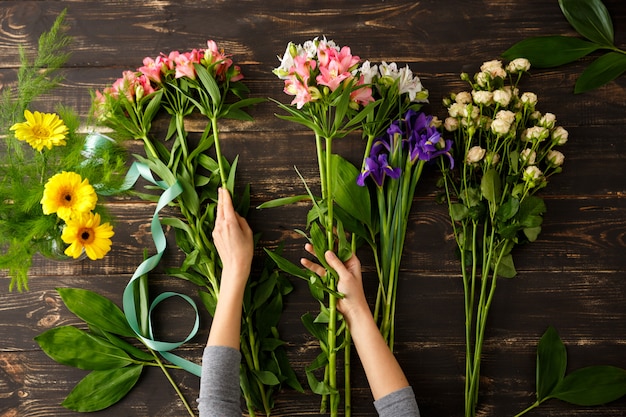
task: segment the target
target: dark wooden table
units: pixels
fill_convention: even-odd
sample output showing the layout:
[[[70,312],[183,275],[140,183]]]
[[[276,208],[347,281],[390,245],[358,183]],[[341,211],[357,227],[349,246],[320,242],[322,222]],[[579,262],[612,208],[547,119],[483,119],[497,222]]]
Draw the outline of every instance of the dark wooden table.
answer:
[[[38,37],[65,7],[74,42],[63,85],[41,101],[39,109],[51,111],[58,102],[74,107],[85,117],[90,106],[89,90],[105,86],[120,76],[122,70],[138,68],[143,57],[173,50],[202,48],[207,39],[215,39],[241,66],[253,96],[286,100],[281,83],[271,73],[289,40],[299,43],[321,34],[351,47],[354,54],[375,61],[408,63],[430,92],[430,111],[443,117],[442,97],[463,87],[458,73],[477,71],[483,61],[494,59],[515,42],[532,35],[575,34],[560,11],[557,0],[433,0],[293,1],[0,1],[0,77],[3,85],[13,82],[18,64],[18,44],[34,50]],[[539,241],[515,251],[518,277],[500,281],[485,343],[480,416],[512,416],[534,402],[535,352],[537,341],[549,325],[556,327],[567,347],[570,370],[588,365],[609,364],[626,368],[626,142],[626,76],[584,95],[573,95],[573,84],[590,59],[553,70],[534,70],[523,86],[539,95],[539,110],[553,112],[570,134],[564,170],[543,192],[548,208]],[[103,260],[94,262],[57,263],[37,257],[32,268],[28,293],[7,292],[8,279],[1,280],[0,300],[0,416],[76,416],[59,405],[85,372],[54,363],[39,349],[33,338],[43,331],[62,324],[81,324],[62,304],[55,287],[78,287],[94,290],[120,303],[123,289],[142,258],[143,248],[153,248],[148,225],[155,206],[134,198],[116,198],[107,203],[117,222],[113,251]],[[430,174],[421,182],[413,209],[400,285],[396,354],[415,390],[423,416],[462,416],[464,355],[462,289],[446,208],[435,203],[435,175]],[[316,164],[311,133],[274,117],[277,108],[269,102],[253,108],[254,122],[224,124],[223,147],[228,158],[240,154],[239,183],[251,183],[253,205],[304,191],[293,168],[294,164],[315,185]],[[160,370],[150,370],[124,400],[98,416],[182,416],[186,413]],[[305,330],[298,317],[317,308],[304,283],[294,280],[295,291],[289,296],[280,331],[288,343],[288,354],[304,385],[304,367],[318,354],[316,342]],[[271,247],[284,241],[286,257],[296,261],[302,254],[303,240],[292,230],[304,227],[307,206],[251,212],[250,224],[263,235],[262,244]],[[554,400],[542,405],[532,416],[626,416],[626,397],[613,403],[597,408],[574,407]],[[318,415],[319,396],[286,390],[277,398],[275,416]],[[353,390],[355,416],[375,416],[365,377],[355,359]],[[185,333],[190,314],[178,305],[168,305],[159,328],[166,337]],[[161,268],[150,279],[155,292],[174,290],[195,296],[195,286],[164,275]],[[613,17],[617,45],[626,46],[626,7],[622,0],[605,1]],[[211,323],[208,314],[202,313],[201,333],[181,350],[182,355],[198,362]],[[337,142],[336,151],[354,161],[360,159],[362,144],[357,138]],[[190,401],[197,397],[198,378],[180,371],[173,374]],[[364,256],[368,295],[373,296],[374,278],[369,257]],[[163,263],[174,266],[183,258],[170,248]]]

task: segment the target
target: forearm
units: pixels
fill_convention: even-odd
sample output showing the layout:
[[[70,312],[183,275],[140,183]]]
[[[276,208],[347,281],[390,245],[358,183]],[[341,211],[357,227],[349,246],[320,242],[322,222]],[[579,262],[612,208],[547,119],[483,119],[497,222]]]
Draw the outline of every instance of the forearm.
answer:
[[[391,351],[385,342],[368,309],[367,312],[360,314],[354,319],[348,321],[353,341],[367,377],[374,399],[377,400],[399,389],[409,386],[408,382],[399,364]]]
[[[222,274],[222,286],[219,294],[216,308],[212,323],[207,345],[210,346],[226,346],[239,349],[243,297],[245,289],[245,283],[247,278],[246,271],[235,271],[231,272],[225,269]]]

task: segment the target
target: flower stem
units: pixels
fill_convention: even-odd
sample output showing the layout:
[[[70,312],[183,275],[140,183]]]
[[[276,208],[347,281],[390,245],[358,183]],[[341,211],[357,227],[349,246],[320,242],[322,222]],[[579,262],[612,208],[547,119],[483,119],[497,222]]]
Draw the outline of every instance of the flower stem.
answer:
[[[190,416],[195,417],[195,415],[193,411],[184,397],[182,393],[177,385],[173,380],[163,363],[158,356],[152,349],[146,346],[152,355],[154,356],[155,360],[172,386],[184,405]]]
[[[222,187],[227,187],[227,179],[224,166],[223,165],[222,155],[220,143],[218,133],[218,125],[216,117],[212,117],[211,122],[214,138],[214,144],[216,152],[216,156],[218,163],[221,182]]]

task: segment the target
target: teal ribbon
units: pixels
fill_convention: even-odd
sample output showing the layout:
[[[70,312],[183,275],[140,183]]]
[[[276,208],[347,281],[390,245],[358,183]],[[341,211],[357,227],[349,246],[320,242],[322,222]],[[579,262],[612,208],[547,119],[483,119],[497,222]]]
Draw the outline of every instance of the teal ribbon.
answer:
[[[199,328],[199,315],[197,307],[194,301],[186,295],[173,292],[164,292],[154,299],[149,308],[148,321],[148,335],[142,334],[141,327],[138,321],[135,300],[135,288],[134,281],[154,269],[159,263],[167,246],[167,242],[159,216],[159,212],[183,192],[181,184],[177,180],[172,186],[164,182],[155,180],[149,167],[145,164],[135,161],[130,167],[120,191],[131,189],[140,177],[164,190],[159,199],[151,221],[151,233],[157,252],[152,256],[146,259],[139,265],[126,287],[123,294],[123,309],[130,326],[137,336],[151,349],[158,352],[163,358],[197,376],[201,376],[201,366],[178,356],[170,352],[192,339],[196,334]],[[185,339],[179,342],[166,342],[155,340],[153,334],[152,313],[159,303],[173,297],[178,297],[189,303],[195,312],[195,322],[193,328]],[[105,136],[98,133],[90,133],[88,137],[87,143],[96,148],[105,140],[111,140]]]

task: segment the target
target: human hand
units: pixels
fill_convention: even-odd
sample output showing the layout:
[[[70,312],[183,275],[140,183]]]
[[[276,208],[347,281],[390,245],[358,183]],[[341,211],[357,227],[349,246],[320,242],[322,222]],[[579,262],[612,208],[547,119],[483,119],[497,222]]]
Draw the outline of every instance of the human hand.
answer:
[[[349,326],[353,318],[361,317],[365,314],[371,317],[371,313],[364,292],[362,280],[361,265],[359,260],[354,253],[344,264],[333,251],[326,251],[324,255],[326,261],[337,273],[339,277],[337,285],[337,291],[343,294],[343,298],[338,299],[337,304],[337,308],[344,316]],[[324,267],[305,258],[301,258],[301,264],[311,271],[321,276],[326,274]],[[305,244],[305,250],[315,256],[312,244]]]
[[[254,250],[253,233],[245,219],[238,214],[234,209],[230,194],[227,189],[218,188],[218,200],[215,226],[212,234],[214,242],[223,265],[223,276],[225,271],[237,280],[243,281],[244,286],[250,273],[252,259]]]

